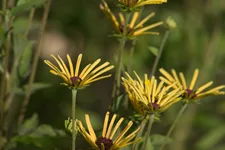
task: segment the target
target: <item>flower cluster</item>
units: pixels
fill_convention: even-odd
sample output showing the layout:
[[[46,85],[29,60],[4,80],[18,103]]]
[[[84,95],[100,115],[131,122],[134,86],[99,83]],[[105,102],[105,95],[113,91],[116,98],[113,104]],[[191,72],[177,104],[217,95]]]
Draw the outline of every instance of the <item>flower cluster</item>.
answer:
[[[150,31],[150,30],[163,24],[163,23],[164,22],[160,21],[144,27],[143,26],[147,21],[155,15],[155,13],[152,13],[147,16],[143,19],[137,22],[137,21],[140,16],[140,12],[134,12],[126,27],[126,31],[125,35],[130,38],[132,37],[136,37],[140,35],[149,34],[153,34],[157,35],[160,33]],[[119,18],[119,22],[116,16],[111,11],[106,2],[103,0],[101,4],[100,3],[100,8],[106,16],[111,22],[116,32],[116,36],[122,36],[124,32],[125,18],[122,12],[118,13]]]
[[[173,88],[176,89],[182,86],[183,90],[185,90],[185,91],[182,96],[187,102],[196,102],[196,100],[198,100],[207,96],[214,95],[221,95],[225,94],[225,92],[220,91],[220,90],[225,88],[225,85],[218,86],[209,90],[205,90],[208,88],[213,84],[213,81],[210,81],[203,85],[198,88],[195,88],[195,85],[199,74],[199,70],[197,69],[195,70],[191,81],[189,86],[187,86],[186,80],[184,75],[181,71],[179,74],[179,77],[174,69],[171,70],[171,74],[170,74],[165,70],[162,68],[161,67],[160,71],[163,76],[159,76],[161,77],[159,78],[167,84],[170,85],[174,83]]]
[[[125,73],[128,78],[129,79],[122,77],[123,83],[125,89],[128,94],[130,101],[134,108],[141,114],[146,115],[146,114],[159,113],[164,111],[173,104],[182,99],[181,96],[184,92],[184,89],[183,91],[181,86],[176,89],[172,90],[169,90],[176,84],[172,84],[168,86],[164,86],[164,82],[162,80],[158,85],[157,81],[153,75],[150,80],[147,75],[146,73],[144,76],[144,80],[141,80],[139,76],[138,76],[136,72],[134,72],[135,75],[137,79],[132,79],[132,77],[127,73]]]
[[[134,11],[141,7],[145,5],[156,4],[160,4],[165,3],[168,1],[166,0],[118,0],[119,4],[117,5],[124,11]]]

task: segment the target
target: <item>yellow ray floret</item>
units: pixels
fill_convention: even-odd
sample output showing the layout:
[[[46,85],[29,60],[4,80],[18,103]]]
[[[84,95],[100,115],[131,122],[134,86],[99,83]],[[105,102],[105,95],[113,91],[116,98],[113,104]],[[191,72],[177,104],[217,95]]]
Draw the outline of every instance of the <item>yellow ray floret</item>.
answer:
[[[109,118],[110,113],[108,111],[105,116],[102,132],[102,135],[99,137],[97,137],[95,133],[90,120],[89,115],[86,114],[85,117],[87,127],[88,131],[85,129],[81,121],[78,120],[77,122],[78,130],[92,147],[96,150],[117,150],[128,145],[135,143],[141,139],[132,140],[134,139],[139,128],[136,129],[136,130],[129,134],[125,136],[125,135],[131,127],[133,123],[131,120],[122,131],[116,135],[116,133],[122,122],[123,122],[124,118],[120,118],[118,122],[116,124],[115,122],[117,115],[115,114],[113,115],[111,121]]]
[[[67,67],[67,66],[60,56],[56,57],[52,54],[51,55],[56,62],[58,66],[58,67],[48,60],[43,61],[51,68],[50,72],[55,75],[60,76],[64,81],[63,85],[64,84],[69,87],[79,89],[87,86],[91,83],[102,79],[107,78],[111,76],[111,74],[105,75],[102,76],[102,74],[114,68],[115,67],[108,62],[106,62],[101,65],[97,67],[96,66],[100,63],[101,59],[97,59],[94,63],[90,64],[89,64],[81,71],[80,72],[80,67],[82,58],[82,54],[81,54],[78,56],[75,68],[74,67],[71,59],[69,55],[67,53],[67,58],[69,67]]]
[[[183,97],[188,100],[197,100],[203,98],[207,96],[214,95],[221,95],[225,94],[225,92],[221,91],[220,90],[225,88],[225,85],[222,85],[209,90],[205,90],[208,88],[213,84],[213,81],[210,81],[203,85],[197,88],[194,86],[196,86],[197,78],[198,80],[199,71],[200,70],[196,69],[195,70],[190,83],[188,87],[184,74],[181,72],[179,73],[179,77],[174,69],[171,70],[171,74],[162,68],[159,70],[163,76],[160,76],[160,79],[169,85],[173,84],[176,82],[178,84],[173,85],[173,88],[176,89],[181,86],[183,87],[183,90],[185,90]]]
[[[164,86],[164,82],[162,80],[158,85],[157,81],[153,75],[150,80],[147,75],[146,73],[144,76],[144,81],[143,79],[142,81],[135,71],[134,73],[137,79],[132,79],[130,75],[129,74],[125,72],[127,79],[123,77],[122,78],[123,84],[128,95],[131,103],[136,110],[140,113],[142,114],[160,112],[158,113],[165,111],[168,107],[182,99],[181,98],[181,96],[184,92],[184,90],[180,89],[183,87],[179,87],[179,88],[174,90],[170,90],[175,84],[175,83],[171,85],[167,86]]]
[[[161,21],[154,23],[150,25],[144,26],[145,23],[152,18],[155,14],[156,13],[152,13],[147,16],[143,19],[139,21],[137,21],[140,16],[140,13],[138,12],[134,12],[126,28],[126,36],[129,37],[135,37],[140,35],[149,34],[157,35],[160,33],[150,31],[150,30],[159,26],[163,24],[163,22]],[[111,22],[118,35],[122,36],[124,31],[124,27],[125,21],[124,16],[122,13],[118,13],[119,19],[118,21],[116,17],[113,13],[112,13],[107,4],[104,0],[102,0],[102,3],[100,4],[100,8],[107,17]]]
[[[129,10],[132,10],[139,7],[146,5],[155,4],[160,4],[165,3],[168,1],[166,0],[118,0],[121,5]]]

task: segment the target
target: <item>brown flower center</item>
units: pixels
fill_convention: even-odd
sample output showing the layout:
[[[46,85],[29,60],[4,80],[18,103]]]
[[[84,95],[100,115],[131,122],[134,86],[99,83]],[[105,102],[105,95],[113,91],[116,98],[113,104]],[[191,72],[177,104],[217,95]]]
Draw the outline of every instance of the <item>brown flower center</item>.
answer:
[[[75,76],[70,78],[71,81],[73,86],[78,86],[82,80],[80,77]]]
[[[155,102],[156,103],[151,103],[152,106],[154,110],[159,108],[159,105]]]
[[[193,98],[197,96],[196,93],[196,91],[189,89],[184,90],[186,91],[185,97],[189,98]]]
[[[132,28],[131,28],[128,26],[127,25],[126,34],[127,36],[132,30]],[[124,31],[124,25],[120,25],[119,28],[120,32],[123,33]]]
[[[99,137],[95,143],[96,143],[96,144],[99,148],[100,150],[101,148],[101,142],[104,146],[105,150],[109,150],[113,145],[113,141],[110,139],[102,137]]]

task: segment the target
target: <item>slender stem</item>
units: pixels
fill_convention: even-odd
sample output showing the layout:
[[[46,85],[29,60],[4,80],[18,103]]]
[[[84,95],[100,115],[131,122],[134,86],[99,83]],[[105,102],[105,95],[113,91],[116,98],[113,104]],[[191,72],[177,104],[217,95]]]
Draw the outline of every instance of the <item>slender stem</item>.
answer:
[[[76,102],[77,90],[76,89],[72,89],[72,112],[71,110],[72,114],[71,113],[72,117],[72,150],[75,150],[75,145],[76,137],[75,124],[75,120],[76,106]]]
[[[129,59],[127,69],[128,74],[132,73],[131,72],[132,65],[133,59],[134,50],[137,42],[137,39],[134,39],[132,42],[132,46],[129,53]],[[139,13],[139,17],[138,15],[137,22],[139,22],[140,21],[141,15],[142,14],[144,10],[144,6],[140,9]]]
[[[178,113],[178,114],[175,119],[173,123],[168,131],[163,143],[160,148],[160,150],[164,150],[163,149],[167,141],[175,127],[177,123],[180,119],[185,109],[186,109],[188,105],[186,102],[181,108]]]
[[[167,30],[164,35],[162,42],[160,46],[159,52],[154,62],[153,67],[151,72],[151,76],[153,76],[155,73],[157,67],[162,54],[165,44],[169,35],[169,30]]]
[[[29,79],[26,93],[25,98],[23,102],[19,118],[18,122],[20,125],[23,121],[26,110],[26,108],[29,102],[31,91],[32,87],[36,72],[37,67],[40,54],[41,50],[42,41],[46,26],[49,12],[52,0],[47,0],[46,5],[45,3],[44,15],[43,13],[42,23],[39,35],[38,43],[37,48],[37,50],[34,57],[34,61],[33,61],[31,74]]]
[[[148,124],[147,133],[146,133],[144,142],[143,146],[143,150],[147,150],[147,145],[149,136],[151,131],[152,125],[154,121],[154,114],[151,114],[149,120]]]
[[[2,0],[2,10],[4,11],[7,7],[7,0]]]
[[[9,21],[10,22],[4,22],[5,26],[6,26],[8,31],[5,43],[4,44],[4,49],[5,55],[3,59],[3,73],[1,79],[1,83],[0,100],[0,136],[2,133],[1,134],[3,126],[4,118],[4,112],[5,100],[6,96],[9,92],[9,85],[8,68],[9,58],[11,46],[10,47],[11,42],[12,32],[10,29],[13,23],[14,19],[14,17],[11,17]]]
[[[135,140],[141,137],[144,130],[146,124],[148,120],[147,118],[146,118],[142,120],[140,127],[140,129],[137,133]],[[139,143],[134,143],[136,144],[133,144],[132,150],[137,150],[138,148]]]
[[[120,80],[121,76],[121,73],[123,61],[122,62],[123,58],[123,53],[125,45],[127,39],[126,35],[127,37],[127,27],[130,17],[130,13],[126,13],[125,16],[125,20],[124,25],[122,39],[121,37],[119,47],[118,58],[116,72],[115,78],[113,86],[112,98],[111,103],[111,108],[112,106],[114,101],[115,101],[119,94],[120,88],[121,78]],[[116,108],[112,109],[115,110],[115,109]]]
[[[31,26],[35,12],[36,8],[34,7],[32,8],[31,8],[29,16],[28,24],[24,35],[26,38],[28,36],[30,28],[31,28]]]

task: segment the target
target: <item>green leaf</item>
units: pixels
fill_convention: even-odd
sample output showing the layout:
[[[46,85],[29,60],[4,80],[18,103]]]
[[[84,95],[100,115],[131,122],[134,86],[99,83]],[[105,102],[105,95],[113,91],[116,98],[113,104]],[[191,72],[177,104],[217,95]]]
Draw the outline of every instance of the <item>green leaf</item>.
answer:
[[[20,76],[21,77],[23,78],[25,76],[29,69],[31,64],[32,53],[32,49],[34,42],[29,42],[25,47],[21,57],[20,60],[18,70],[18,72]]]
[[[59,136],[64,136],[65,134],[64,132],[60,130],[56,130],[52,128],[52,126],[44,124],[42,125],[41,125],[33,131],[30,135],[30,136],[35,137],[48,136],[52,137]]]
[[[33,83],[32,86],[31,93],[33,93],[39,90],[41,90],[47,88],[51,86],[51,84],[43,83]],[[23,95],[24,95],[28,85],[26,85],[22,88],[16,88],[15,90],[16,94]]]
[[[38,119],[38,115],[36,113],[32,115],[32,117],[26,120],[25,121],[20,127],[19,126],[18,133],[19,135],[23,135],[28,133],[35,129],[38,125],[38,121],[39,123]]]
[[[214,128],[201,138],[197,143],[197,147],[200,149],[213,149],[219,142],[225,138],[225,124],[223,124],[216,128]]]
[[[3,43],[4,34],[5,32],[2,26],[0,26],[0,45],[4,44]]]
[[[44,4],[45,0],[19,0],[16,7],[12,8],[11,13],[14,17],[15,16],[24,11],[31,9],[33,7],[39,7]]]
[[[154,147],[152,141],[151,143],[151,138],[148,138],[147,146],[147,150],[154,150]]]
[[[164,143],[164,139],[167,137],[159,134],[155,134],[151,136],[151,140],[153,145],[160,145]],[[171,138],[167,138],[166,143],[167,144],[171,143],[173,140]]]
[[[153,55],[157,56],[158,54],[158,50],[159,52],[158,48],[150,46],[149,45],[148,49]]]

